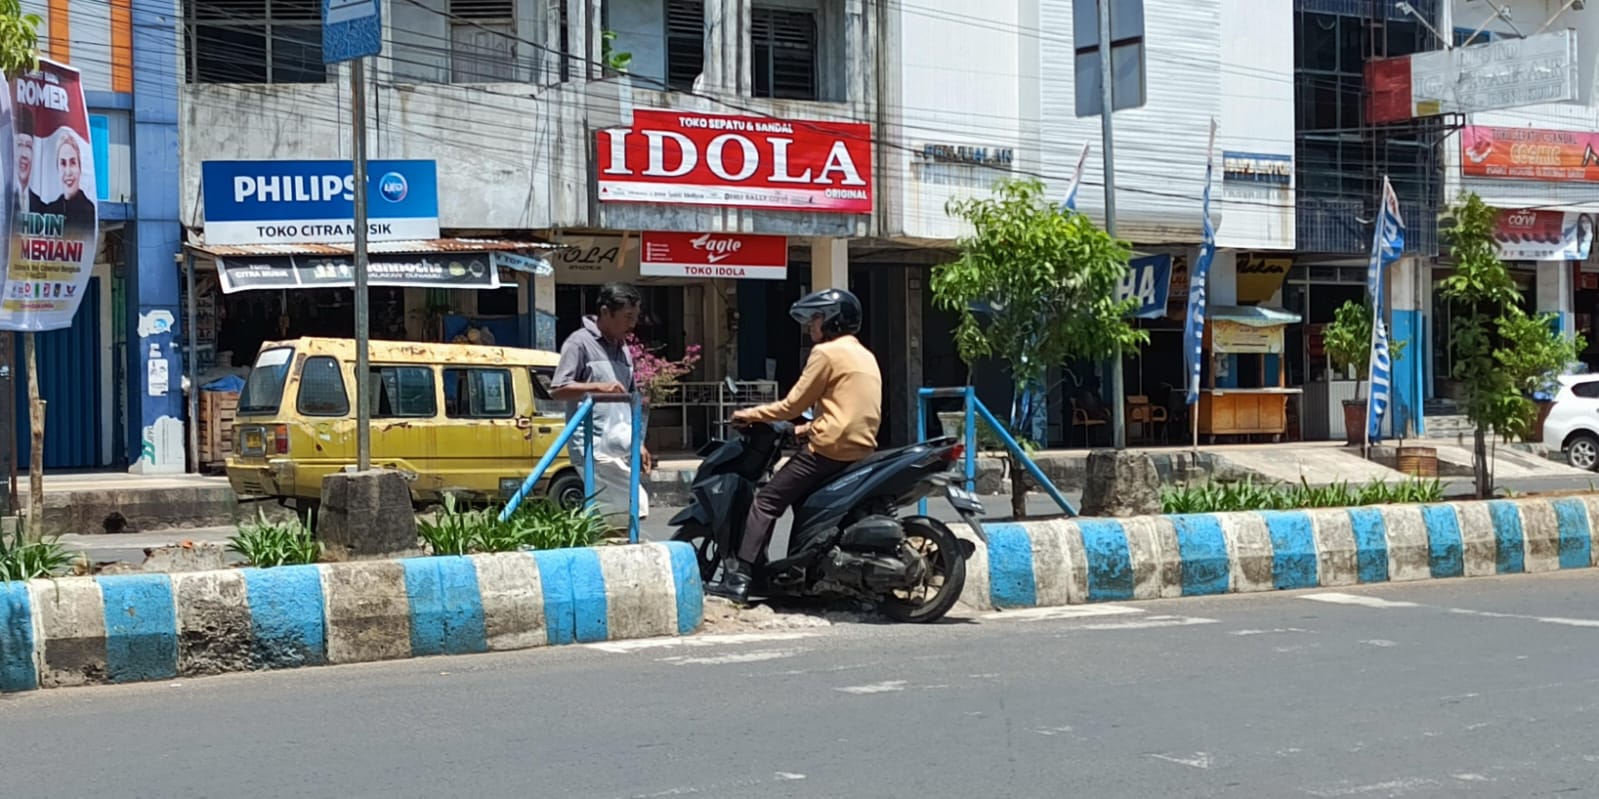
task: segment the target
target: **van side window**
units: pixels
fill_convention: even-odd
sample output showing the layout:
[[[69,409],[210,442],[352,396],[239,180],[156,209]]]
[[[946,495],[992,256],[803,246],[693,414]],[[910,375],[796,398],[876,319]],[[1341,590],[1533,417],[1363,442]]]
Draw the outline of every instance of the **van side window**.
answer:
[[[484,419],[511,418],[516,414],[510,370],[505,369],[463,368],[446,368],[443,373],[446,415],[451,418]]]
[[[535,368],[531,370],[531,377],[535,395],[534,402],[536,414],[543,416],[560,416],[565,414],[565,404],[554,399],[551,393],[554,372],[552,368]]]
[[[434,417],[437,413],[437,408],[433,369],[428,367],[406,366],[375,366],[370,370],[372,389],[370,396],[372,418],[415,417]]]
[[[301,373],[297,403],[298,413],[308,416],[324,416],[343,417],[349,414],[350,407],[348,397],[338,361],[330,356],[315,356],[306,359]]]

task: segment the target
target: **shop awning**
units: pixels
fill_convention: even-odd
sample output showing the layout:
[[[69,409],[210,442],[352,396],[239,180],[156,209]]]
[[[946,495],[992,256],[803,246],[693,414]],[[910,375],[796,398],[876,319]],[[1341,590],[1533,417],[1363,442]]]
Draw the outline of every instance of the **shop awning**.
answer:
[[[1301,322],[1300,315],[1280,309],[1254,306],[1213,306],[1208,309],[1208,317],[1214,321],[1226,321],[1247,326],[1260,327],[1277,327]]]
[[[368,246],[368,284],[377,286],[472,289],[499,289],[499,269],[504,268],[546,276],[554,273],[547,260],[528,254],[558,249],[559,245],[498,239],[447,238],[443,239],[371,242]],[[215,261],[222,290],[228,294],[245,290],[352,287],[354,282],[353,244],[291,244],[219,245],[186,245],[189,252]]]

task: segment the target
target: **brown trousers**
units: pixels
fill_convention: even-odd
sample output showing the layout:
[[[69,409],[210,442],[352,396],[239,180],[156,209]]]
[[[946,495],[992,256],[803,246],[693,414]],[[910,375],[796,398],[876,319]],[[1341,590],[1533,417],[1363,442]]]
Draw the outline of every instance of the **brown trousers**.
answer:
[[[755,496],[744,526],[738,557],[743,563],[752,565],[763,559],[771,540],[777,520],[794,504],[801,501],[850,466],[849,462],[836,461],[816,454],[806,448],[792,457]]]

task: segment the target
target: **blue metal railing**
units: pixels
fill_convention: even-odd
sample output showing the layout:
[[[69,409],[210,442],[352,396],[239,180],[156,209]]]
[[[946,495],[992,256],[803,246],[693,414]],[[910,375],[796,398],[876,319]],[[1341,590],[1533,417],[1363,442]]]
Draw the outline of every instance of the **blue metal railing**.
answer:
[[[1067,515],[1076,516],[1078,511],[1060,492],[1044,474],[1042,470],[978,398],[972,386],[954,388],[922,388],[918,390],[917,419],[918,441],[926,441],[927,409],[929,402],[934,399],[961,398],[963,402],[965,421],[963,432],[964,442],[964,473],[966,490],[976,492],[977,421],[979,417],[995,432],[1017,463],[1023,466],[1037,483]],[[924,497],[918,504],[919,513],[927,515],[927,501]]]
[[[637,544],[640,539],[639,496],[642,461],[642,426],[638,423],[643,415],[641,394],[592,394],[585,396],[572,417],[517,491],[509,500],[499,516],[501,521],[507,520],[533,490],[553,463],[567,447],[571,438],[581,428],[583,432],[584,456],[583,473],[586,503],[592,508],[594,504],[595,485],[593,445],[594,435],[593,414],[595,403],[629,403],[632,417],[629,470],[629,542]]]

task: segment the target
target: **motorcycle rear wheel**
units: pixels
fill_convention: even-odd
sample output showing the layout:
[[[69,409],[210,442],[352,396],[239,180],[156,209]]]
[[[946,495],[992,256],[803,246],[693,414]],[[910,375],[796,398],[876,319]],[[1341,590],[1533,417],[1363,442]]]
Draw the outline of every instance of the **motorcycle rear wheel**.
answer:
[[[723,557],[718,550],[715,538],[708,529],[697,524],[689,524],[680,529],[670,540],[689,544],[694,549],[702,581],[710,583],[719,571]]]
[[[960,541],[953,531],[943,522],[927,517],[912,517],[904,520],[906,543],[916,549],[928,560],[929,574],[922,584],[912,589],[896,591],[883,598],[879,607],[884,614],[895,621],[911,623],[931,623],[942,619],[958,600],[964,587],[966,563]]]

